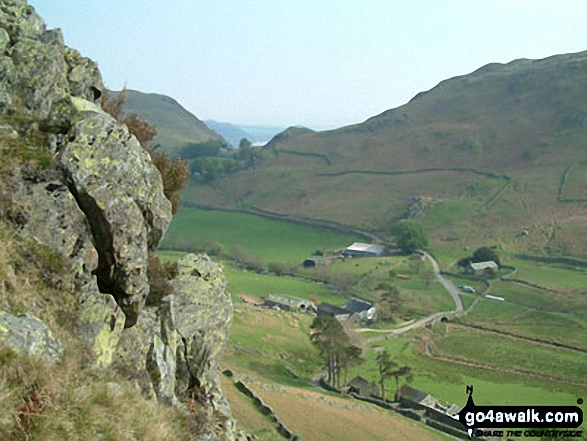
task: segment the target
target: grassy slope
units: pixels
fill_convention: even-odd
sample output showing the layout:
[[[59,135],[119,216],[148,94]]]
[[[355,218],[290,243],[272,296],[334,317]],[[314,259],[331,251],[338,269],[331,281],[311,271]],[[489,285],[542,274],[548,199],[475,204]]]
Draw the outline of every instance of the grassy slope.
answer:
[[[275,211],[328,219],[369,228],[386,228],[390,220],[405,213],[411,196],[425,196],[432,201],[421,220],[428,227],[436,243],[449,235],[474,242],[482,230],[486,241],[504,239],[520,250],[547,245],[557,252],[585,255],[587,248],[587,213],[584,204],[557,202],[557,195],[560,182],[569,165],[587,159],[583,146],[587,136],[584,105],[587,95],[584,85],[587,60],[587,52],[553,57],[539,61],[520,60],[504,65],[485,66],[472,74],[447,80],[403,106],[386,112],[358,125],[321,133],[303,132],[272,141],[271,146],[278,155],[268,153],[265,162],[254,170],[241,172],[210,187],[185,193],[190,200],[233,207],[236,202]],[[485,206],[504,186],[505,180],[463,172],[437,172],[398,176],[355,174],[340,176],[321,176],[317,174],[356,170],[411,170],[423,167],[471,167],[490,172],[509,175],[515,180],[489,208]],[[585,165],[579,165],[569,174],[567,197],[584,197]],[[531,232],[523,241],[514,242],[514,237],[524,227]],[[326,155],[330,164],[322,157],[293,155],[285,150]],[[554,224],[558,233],[552,239],[548,231]]]
[[[222,139],[219,135],[210,129],[200,120],[184,108],[174,99],[165,95],[128,90],[125,109],[132,113],[136,113],[144,120],[157,127],[157,133],[153,143],[160,143],[163,149],[168,152],[175,153],[177,149],[188,143],[198,143],[213,139]]]
[[[261,218],[257,216],[229,212],[225,213],[194,209],[183,207],[174,218],[161,247],[178,246],[184,249],[198,246],[202,239],[215,239],[221,243],[228,254],[233,246],[238,245],[251,254],[262,257],[265,262],[278,261],[289,263],[300,263],[318,249],[329,248],[343,248],[358,239],[326,230],[320,230]]]

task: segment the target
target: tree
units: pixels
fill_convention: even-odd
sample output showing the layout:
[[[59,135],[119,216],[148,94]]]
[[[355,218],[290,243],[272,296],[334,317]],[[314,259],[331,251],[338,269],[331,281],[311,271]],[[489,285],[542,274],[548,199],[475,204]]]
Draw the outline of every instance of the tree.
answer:
[[[499,265],[500,265],[500,260],[499,256],[495,250],[491,248],[487,247],[479,247],[473,254],[471,260],[473,262],[482,262],[493,261]]]
[[[342,368],[344,372],[344,378],[343,383],[346,387],[348,378],[348,369],[349,367],[361,364],[365,362],[365,359],[361,357],[362,353],[362,349],[357,346],[351,345],[345,347],[341,354],[340,363]]]
[[[239,149],[247,149],[252,147],[252,143],[246,138],[242,138],[239,142]]]
[[[180,208],[181,202],[180,192],[187,184],[190,174],[188,164],[186,160],[173,160],[164,152],[158,152],[157,147],[152,149],[146,149],[150,156],[155,166],[159,171],[162,178],[164,195],[172,203],[172,214],[175,215]]]
[[[379,318],[386,320],[393,320],[400,312],[402,303],[399,291],[396,287],[388,283],[384,282],[376,286],[377,292],[375,302],[375,306],[377,310]]]
[[[340,373],[343,367],[343,361],[349,362],[350,360],[348,347],[350,346],[350,340],[339,321],[333,317],[327,316],[317,316],[314,320],[311,326],[313,332],[310,337],[312,344],[317,347],[326,364],[327,372],[327,381],[333,387],[340,387]]]
[[[412,253],[418,249],[425,249],[428,245],[428,239],[422,225],[416,221],[410,220],[406,220],[398,223],[396,230],[396,242],[398,247],[407,253]]]
[[[400,377],[404,377],[407,382],[409,382],[412,380],[412,376],[411,369],[409,366],[403,366],[398,369],[391,372],[390,375],[394,377],[396,382],[396,393],[395,397],[396,401],[398,401],[400,397],[400,393],[399,380]]]
[[[470,256],[460,259],[457,263],[457,266],[462,268],[466,268],[472,261],[472,257]]]
[[[217,139],[210,139],[206,141],[199,143],[188,143],[182,147],[179,153],[179,156],[185,159],[192,159],[200,157],[204,157],[215,156],[219,155],[221,151],[227,147],[226,143],[224,141]]]
[[[381,395],[384,402],[386,401],[385,392],[385,380],[392,376],[394,367],[398,364],[392,360],[390,355],[385,348],[384,350],[378,353],[376,358],[378,366],[379,372],[379,376]]]

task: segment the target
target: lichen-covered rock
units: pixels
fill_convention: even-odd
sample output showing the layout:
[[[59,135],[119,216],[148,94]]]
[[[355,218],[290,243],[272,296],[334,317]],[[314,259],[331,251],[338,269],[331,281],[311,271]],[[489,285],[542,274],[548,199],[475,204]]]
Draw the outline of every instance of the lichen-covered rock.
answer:
[[[101,75],[95,62],[87,58],[80,55],[79,52],[71,48],[65,47],[63,53],[64,59],[68,66],[68,74],[67,78],[69,83],[69,91],[72,96],[79,97],[89,101],[94,101],[94,95],[92,87],[103,90]]]
[[[18,73],[12,88],[12,93],[20,99],[22,107],[30,112],[35,118],[43,120],[47,118],[53,104],[68,96],[67,65],[59,49],[53,45],[48,45],[38,40],[28,39],[22,39],[12,47],[12,59],[14,70]]]
[[[143,309],[135,326],[125,331],[121,338],[117,353],[116,365],[138,381],[139,385],[144,392],[161,402],[169,404],[178,404],[176,393],[176,365],[177,337],[174,327],[170,304],[173,300],[169,297],[164,299],[159,308],[147,307]]]
[[[112,363],[125,325],[125,316],[111,295],[99,293],[95,278],[91,278],[90,282],[79,288],[81,312],[79,328],[81,337],[89,344],[93,352],[93,358],[95,365],[101,368],[109,367]]]
[[[68,97],[73,96],[94,100],[94,88],[102,90],[103,84],[96,64],[76,51],[65,46],[61,30],[47,30],[42,20],[25,1],[0,1],[0,114],[12,110],[28,113],[34,119],[42,122],[45,128],[64,134],[69,129],[68,118],[71,114],[72,105]]]
[[[59,164],[65,172],[69,188],[90,223],[95,245],[99,255],[99,261],[96,273],[100,292],[112,294],[125,314],[127,327],[134,325],[149,291],[147,275],[148,255],[160,241],[171,219],[171,205],[164,195],[160,174],[134,136],[129,135],[128,130],[90,102],[78,98],[73,101],[78,112],[66,141],[57,147]]]
[[[33,38],[38,37],[41,33],[45,31],[45,25],[41,17],[37,14],[32,6],[28,5],[25,0],[3,0],[0,4],[0,27],[7,30],[13,40],[18,41],[24,38]]]
[[[229,327],[232,320],[233,305],[221,267],[205,255],[188,254],[177,261],[178,275],[171,281],[173,302],[171,308],[177,334],[178,349],[177,358],[178,395],[185,394],[187,390],[201,394],[199,398],[202,403],[209,403],[214,419],[221,422],[214,431],[206,434],[203,439],[216,439],[214,435],[220,435],[229,439],[237,439],[244,436],[237,431],[231,416],[230,406],[222,394],[220,387],[219,372],[219,362],[229,336]]]
[[[19,353],[26,355],[40,358],[52,362],[57,362],[62,359],[64,350],[62,344],[55,334],[39,319],[30,314],[20,314],[16,316],[0,310],[0,340],[9,348]]]
[[[46,245],[69,262],[68,270],[75,276],[87,276],[98,266],[98,255],[92,243],[90,230],[84,214],[65,184],[59,178],[59,173],[47,173],[45,177],[38,174],[26,177],[16,169],[12,181],[11,194],[14,204],[18,203],[22,220],[20,231],[21,237]],[[31,179],[40,180],[40,182],[31,181]]]
[[[61,289],[78,290],[80,302],[80,334],[94,352],[94,363],[100,367],[106,367],[110,365],[125,323],[125,316],[111,295],[100,293],[95,278],[91,273],[98,267],[98,254],[92,243],[92,236],[89,223],[65,183],[59,180],[60,174],[57,170],[33,173],[29,176],[25,176],[16,169],[9,183],[13,206],[18,206],[20,211],[16,215],[20,220],[19,235],[23,238],[43,245],[62,258],[66,265],[63,270],[73,284],[59,283]]]
[[[200,438],[209,440],[224,439],[233,440],[246,438],[236,427],[231,417],[230,405],[222,395],[219,379],[219,362],[227,340],[233,311],[232,301],[226,287],[226,280],[219,265],[204,255],[189,254],[178,260],[178,275],[171,281],[172,293],[162,299],[159,307],[145,307],[133,328],[125,330],[119,345],[116,362],[128,374],[138,380],[143,390],[156,396],[160,402],[175,403],[179,398],[196,397],[199,401],[200,411],[206,412],[211,420],[218,422]],[[148,376],[140,375],[146,370]]]
[[[173,301],[172,307],[176,330],[180,338],[178,360],[184,367],[187,375],[182,379],[185,387],[192,388],[203,385],[212,386],[218,379],[218,364],[228,338],[228,332],[232,317],[233,310],[232,301],[228,292],[225,278],[219,265],[205,255],[189,254],[178,260],[178,276],[171,281]]]

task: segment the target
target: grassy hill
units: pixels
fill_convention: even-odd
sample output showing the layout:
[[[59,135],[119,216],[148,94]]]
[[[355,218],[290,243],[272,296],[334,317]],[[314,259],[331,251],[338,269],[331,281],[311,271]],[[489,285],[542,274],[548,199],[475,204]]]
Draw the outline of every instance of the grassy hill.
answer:
[[[324,132],[291,129],[275,137],[266,148],[264,162],[254,169],[246,170],[214,183],[211,187],[193,188],[185,193],[190,202],[227,207],[256,208],[278,213],[338,222],[387,234],[395,220],[408,217],[417,218],[429,231],[436,247],[444,241],[474,244],[482,231],[483,242],[504,242],[519,251],[585,255],[587,251],[587,154],[584,145],[587,140],[587,52],[554,56],[541,60],[517,60],[507,64],[489,64],[470,74],[445,80],[427,92],[418,93],[409,103],[369,119],[363,123]],[[518,235],[524,229],[530,233],[522,237]]]
[[[128,112],[137,114],[143,119],[156,126],[158,134],[153,141],[154,145],[159,142],[164,150],[173,154],[187,143],[199,143],[214,139],[222,139],[220,135],[209,128],[199,119],[180,105],[177,101],[168,96],[152,93],[144,93],[133,90],[127,90],[127,100],[124,107]]]

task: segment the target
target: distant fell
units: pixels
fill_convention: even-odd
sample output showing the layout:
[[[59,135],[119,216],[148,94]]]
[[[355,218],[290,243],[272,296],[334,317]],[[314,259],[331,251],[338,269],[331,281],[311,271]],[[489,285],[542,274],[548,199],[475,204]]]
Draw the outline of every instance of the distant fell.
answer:
[[[193,202],[218,206],[245,207],[306,219],[320,219],[389,234],[397,221],[407,218],[418,219],[427,228],[436,244],[443,240],[467,242],[508,242],[519,251],[587,255],[587,79],[587,52],[554,56],[539,60],[519,59],[506,64],[491,63],[469,74],[447,79],[428,91],[419,93],[407,104],[384,112],[361,123],[325,132],[289,129],[275,137],[266,147],[266,159],[253,170],[243,171],[215,183],[214,188],[191,192]]]
[[[245,125],[222,122],[211,120],[204,121],[206,125],[227,140],[233,147],[238,148],[241,139],[246,138],[254,144],[265,143],[272,139],[277,134],[283,131],[286,127],[255,125]]]
[[[233,124],[225,122],[220,122],[212,120],[205,120],[204,122],[209,128],[217,133],[223,137],[233,148],[238,148],[240,140],[244,138],[250,139],[250,134]]]
[[[153,93],[145,93],[134,90],[127,90],[127,100],[124,107],[128,112],[137,114],[143,119],[157,128],[157,135],[151,144],[160,144],[162,148],[174,156],[184,145],[192,143],[201,143],[213,139],[222,140],[222,137],[212,130],[194,115],[184,108],[174,99],[165,95]]]

